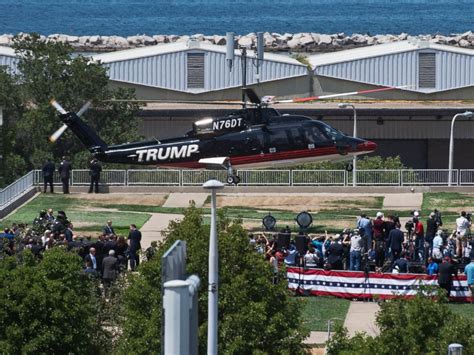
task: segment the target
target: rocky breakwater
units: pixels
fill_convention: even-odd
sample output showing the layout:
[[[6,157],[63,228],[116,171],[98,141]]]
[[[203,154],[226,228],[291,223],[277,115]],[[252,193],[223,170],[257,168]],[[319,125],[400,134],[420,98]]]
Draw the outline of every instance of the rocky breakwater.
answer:
[[[269,52],[273,51],[298,52],[327,52],[406,40],[409,36],[405,33],[397,35],[378,35],[358,34],[346,35],[342,33],[335,34],[301,33],[292,34],[288,33],[283,34],[266,32],[264,36],[265,50]],[[48,36],[41,36],[42,41],[48,41],[68,43],[78,51],[89,52],[106,52],[168,43],[183,42],[194,40],[209,44],[226,45],[226,36],[218,35],[207,36],[202,34],[188,35],[138,35],[126,37],[116,36],[101,36],[97,35],[87,36],[74,36],[62,34],[53,34]],[[433,43],[456,46],[466,48],[474,48],[474,34],[470,31],[462,34],[452,35],[420,35],[415,38]],[[256,43],[256,33],[251,33],[235,37],[239,45],[249,47],[254,47]],[[0,35],[0,45],[11,46],[13,42],[13,34]],[[19,37],[25,35],[20,33]]]

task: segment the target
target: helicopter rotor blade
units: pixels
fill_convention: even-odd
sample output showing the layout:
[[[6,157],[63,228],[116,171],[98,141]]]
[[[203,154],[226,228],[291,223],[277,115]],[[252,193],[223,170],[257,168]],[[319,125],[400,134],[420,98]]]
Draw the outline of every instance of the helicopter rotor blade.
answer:
[[[286,100],[280,100],[271,102],[275,104],[282,103],[297,103],[327,99],[342,97],[357,95],[361,95],[371,93],[386,91],[395,90],[403,88],[411,87],[413,85],[405,85],[403,86],[390,87],[386,87],[375,89],[365,90],[350,92],[333,94],[316,96],[304,98],[298,98]]]
[[[66,130],[69,127],[65,124],[64,124],[48,138],[51,143],[55,143],[59,138]]]
[[[227,105],[231,106],[248,104],[242,101],[204,101],[182,100],[168,100],[152,99],[148,100],[134,99],[115,99],[113,100],[104,100],[104,102],[120,102],[143,103],[160,103],[181,104],[185,104],[208,105]]]
[[[86,102],[77,113],[77,116],[80,117],[89,109],[92,103],[90,100]]]
[[[54,99],[53,98],[50,102],[51,105],[61,114],[67,114],[67,111]]]

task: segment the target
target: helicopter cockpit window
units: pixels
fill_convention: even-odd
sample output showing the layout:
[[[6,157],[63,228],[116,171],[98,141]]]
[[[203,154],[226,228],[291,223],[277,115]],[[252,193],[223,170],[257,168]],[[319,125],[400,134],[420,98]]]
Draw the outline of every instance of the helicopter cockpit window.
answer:
[[[328,136],[327,138],[320,129],[316,126],[310,126],[305,128],[306,140],[307,138],[308,143],[315,144],[319,144],[322,142],[327,142],[328,140]]]
[[[323,124],[321,128],[322,128],[327,136],[331,138],[331,140],[336,141],[342,139],[344,136],[344,134],[336,129],[335,129],[328,125],[324,124]]]

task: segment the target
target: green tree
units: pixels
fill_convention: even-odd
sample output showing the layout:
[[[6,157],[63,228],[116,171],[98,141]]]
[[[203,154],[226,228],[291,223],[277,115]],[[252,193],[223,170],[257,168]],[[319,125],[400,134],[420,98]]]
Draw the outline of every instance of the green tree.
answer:
[[[459,343],[463,345],[465,353],[470,354],[474,352],[474,333],[468,319],[454,313],[448,308],[445,292],[437,288],[424,287],[420,289],[416,296],[412,299],[398,298],[383,303],[375,321],[381,333],[374,337],[358,334],[353,338],[349,338],[345,329],[340,326],[328,344],[328,354],[442,354],[446,353],[449,343]]]
[[[273,285],[271,267],[262,257],[249,247],[247,234],[238,221],[230,221],[220,213],[219,222],[219,352],[226,354],[248,354],[252,353],[271,354],[302,354],[305,349],[302,342],[307,334],[302,328],[298,300],[290,297],[285,282]],[[205,353],[207,341],[207,302],[209,227],[202,223],[201,210],[190,206],[181,222],[171,222],[164,243],[160,246],[158,254],[150,261],[141,265],[139,274],[131,276],[129,288],[125,291],[123,333],[119,349],[119,353],[160,353],[160,332],[162,299],[161,298],[161,256],[176,240],[181,239],[187,242],[187,271],[200,277],[202,285],[199,294],[199,327],[200,353]]]
[[[28,250],[15,257],[8,257],[0,261],[0,296],[2,303],[0,310],[0,348],[2,353],[11,354],[43,354],[62,353],[81,354],[106,353],[110,348],[107,334],[99,321],[101,311],[97,286],[93,280],[82,274],[82,261],[76,254],[70,253],[60,248],[54,248],[44,253],[44,259],[38,263]]]
[[[357,170],[376,170],[385,169],[389,170],[394,169],[408,169],[401,160],[400,156],[390,157],[385,158],[378,156],[364,156],[363,158],[359,158],[357,162]],[[325,162],[311,163],[304,164],[294,168],[297,169],[303,169],[328,170],[341,170],[345,169],[346,164],[351,161],[323,161]]]
[[[115,99],[129,100],[134,98],[133,90],[123,89],[109,89],[107,71],[105,67],[89,58],[79,55],[74,55],[72,47],[62,43],[42,41],[36,33],[14,37],[14,47],[19,59],[17,73],[9,78],[0,76],[0,90],[8,84],[13,90],[1,90],[7,98],[3,100],[15,101],[19,98],[19,109],[10,121],[15,121],[15,138],[12,145],[10,161],[14,166],[15,177],[31,169],[40,168],[47,158],[52,158],[57,161],[64,155],[69,156],[76,168],[86,168],[90,156],[81,143],[71,132],[67,131],[56,144],[49,144],[48,137],[62,125],[54,109],[48,104],[54,97],[66,110],[77,111],[90,99],[94,106],[82,117],[108,144],[116,144],[138,139],[138,125],[135,115],[139,107],[136,103],[109,101]],[[2,99],[0,93],[0,105]]]

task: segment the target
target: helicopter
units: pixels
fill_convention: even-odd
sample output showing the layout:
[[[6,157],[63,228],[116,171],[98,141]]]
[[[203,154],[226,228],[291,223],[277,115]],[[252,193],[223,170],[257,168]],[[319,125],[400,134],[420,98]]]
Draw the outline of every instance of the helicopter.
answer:
[[[86,103],[78,112],[68,112],[54,99],[50,102],[57,110],[64,125],[49,138],[54,143],[69,127],[95,158],[103,162],[127,164],[152,165],[165,168],[212,169],[227,169],[227,184],[236,185],[241,181],[236,174],[236,168],[289,166],[303,163],[330,160],[350,160],[354,156],[366,154],[376,151],[377,143],[347,135],[325,123],[305,116],[281,114],[269,105],[284,102],[300,102],[379,91],[398,89],[400,87],[385,87],[377,89],[356,92],[278,101],[272,96],[259,97],[251,88],[243,88],[243,98],[249,98],[237,103],[242,104],[242,109],[221,117],[201,119],[193,123],[191,130],[181,137],[161,140],[155,139],[115,145],[108,145],[81,119],[81,115],[89,108],[90,102]],[[351,171],[349,163],[347,169]]]

